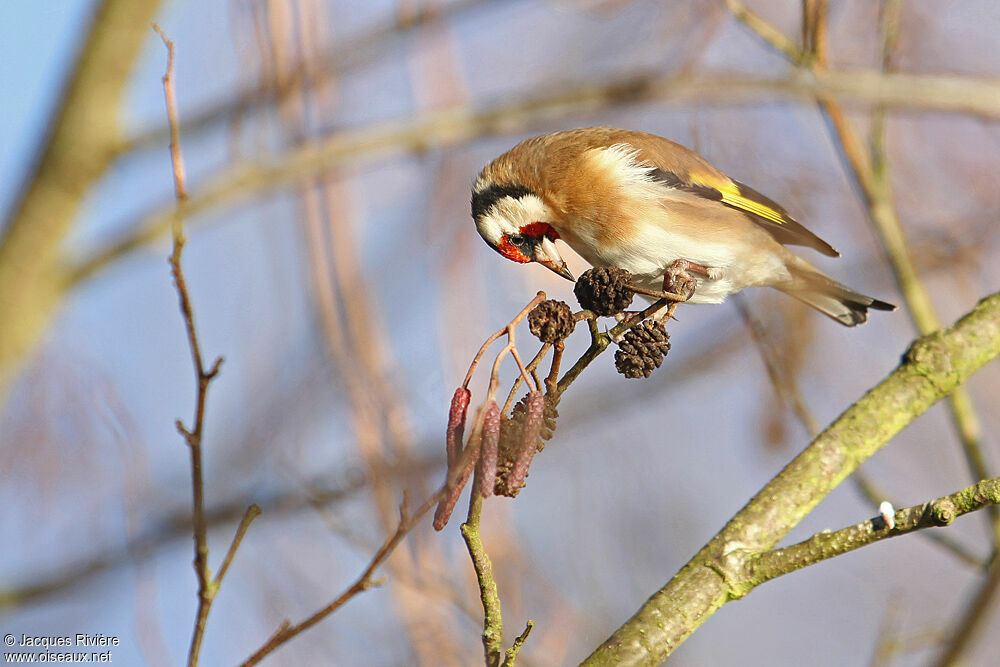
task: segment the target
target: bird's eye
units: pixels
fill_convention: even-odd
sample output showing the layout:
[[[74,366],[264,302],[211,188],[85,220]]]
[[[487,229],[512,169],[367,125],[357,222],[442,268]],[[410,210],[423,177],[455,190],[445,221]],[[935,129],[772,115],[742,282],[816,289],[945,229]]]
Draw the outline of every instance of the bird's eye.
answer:
[[[524,236],[520,234],[514,234],[509,236],[509,241],[512,245],[520,247],[524,244],[526,240]]]

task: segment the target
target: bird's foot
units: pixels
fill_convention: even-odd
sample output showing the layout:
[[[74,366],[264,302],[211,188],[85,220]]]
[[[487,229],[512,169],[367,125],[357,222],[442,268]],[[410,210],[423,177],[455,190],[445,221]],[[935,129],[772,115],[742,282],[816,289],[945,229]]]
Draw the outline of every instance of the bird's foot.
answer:
[[[699,273],[711,278],[716,270],[685,259],[678,259],[667,266],[664,272],[663,291],[670,293],[684,296],[686,301],[692,298],[697,287],[697,279],[690,272]],[[679,301],[673,301],[657,313],[654,317],[659,323],[665,323],[672,319]]]
[[[710,277],[713,272],[709,267],[684,259],[678,259],[667,266],[664,272],[663,291],[677,294],[685,294],[689,300],[697,287],[697,279],[689,272],[696,272]]]

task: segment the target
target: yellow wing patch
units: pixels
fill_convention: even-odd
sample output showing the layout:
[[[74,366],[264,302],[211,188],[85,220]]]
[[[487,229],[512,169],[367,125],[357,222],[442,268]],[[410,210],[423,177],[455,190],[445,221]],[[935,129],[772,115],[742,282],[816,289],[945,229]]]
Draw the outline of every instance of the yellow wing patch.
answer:
[[[689,176],[693,183],[709,187],[718,191],[721,195],[720,199],[725,204],[745,211],[776,224],[783,225],[787,223],[788,219],[784,213],[760,201],[747,197],[741,190],[740,185],[730,180],[705,173],[691,172]],[[754,191],[754,195],[761,196]]]
[[[777,224],[785,224],[786,220],[782,214],[767,206],[746,198],[739,193],[738,189],[734,187],[735,192],[722,191],[722,202],[749,212]]]

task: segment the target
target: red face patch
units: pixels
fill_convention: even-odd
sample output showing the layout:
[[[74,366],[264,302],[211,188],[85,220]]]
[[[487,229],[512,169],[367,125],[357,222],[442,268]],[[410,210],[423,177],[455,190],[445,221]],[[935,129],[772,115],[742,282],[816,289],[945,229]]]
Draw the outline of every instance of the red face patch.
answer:
[[[496,248],[506,258],[519,263],[526,263],[534,261],[524,253],[522,249],[531,245],[536,245],[543,235],[554,241],[560,238],[558,234],[548,223],[534,222],[523,226],[519,230],[519,234],[533,242],[529,244],[521,243],[520,247],[511,242],[510,236],[505,234]]]
[[[508,235],[504,235],[496,249],[506,258],[519,263],[527,263],[532,261],[517,247],[510,242]]]
[[[526,236],[539,237],[543,235],[547,236],[551,240],[556,240],[560,238],[558,234],[549,224],[541,222],[534,222],[523,226],[519,229],[520,233]]]

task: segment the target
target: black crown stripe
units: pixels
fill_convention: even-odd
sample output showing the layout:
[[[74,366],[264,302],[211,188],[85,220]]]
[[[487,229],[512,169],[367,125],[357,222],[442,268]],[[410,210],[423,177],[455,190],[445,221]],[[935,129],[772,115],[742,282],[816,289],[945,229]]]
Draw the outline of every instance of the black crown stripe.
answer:
[[[472,216],[477,220],[485,215],[496,202],[506,197],[510,197],[517,199],[527,195],[533,195],[534,193],[526,187],[515,184],[505,184],[503,185],[491,185],[479,192],[473,192],[471,204]]]

